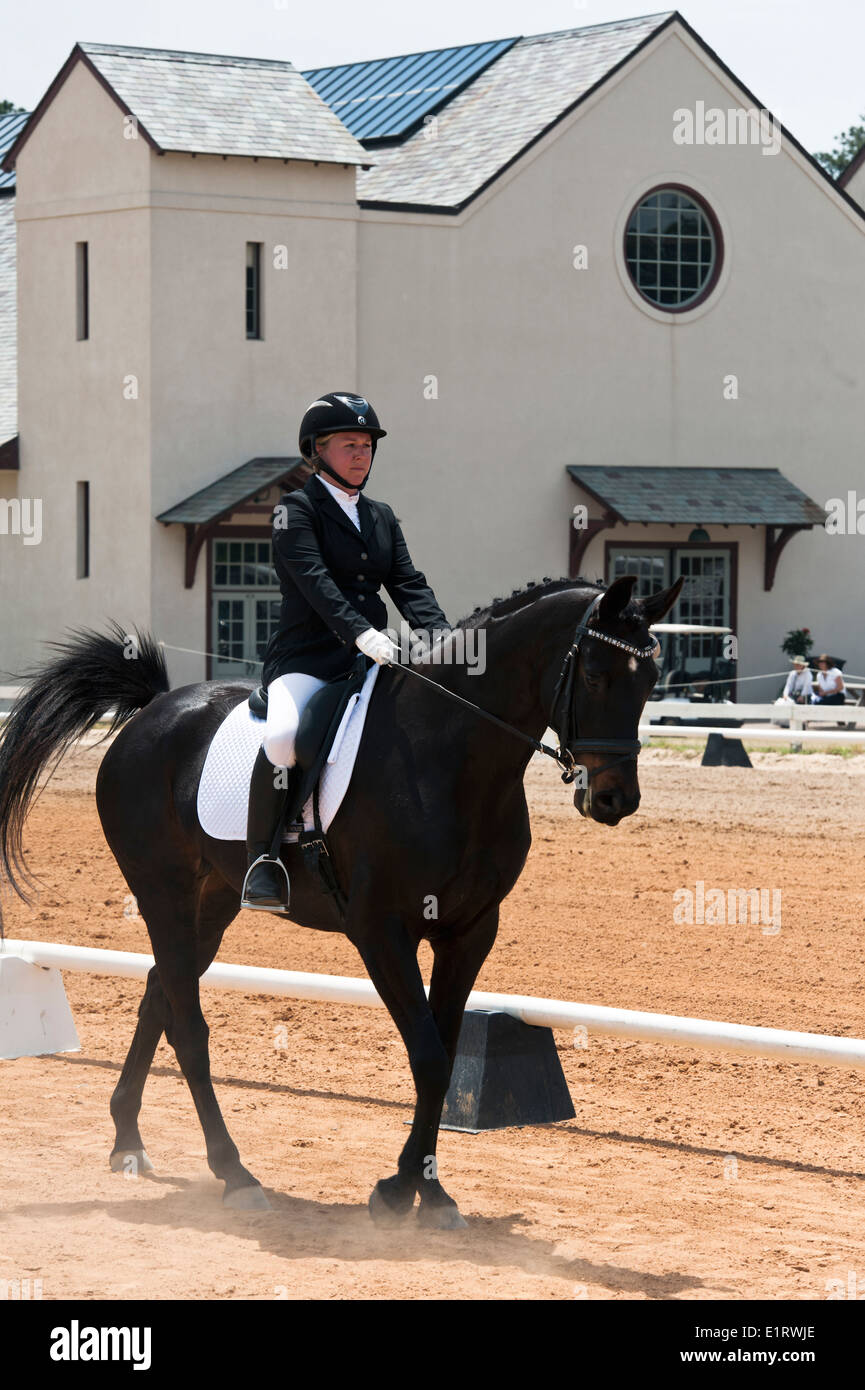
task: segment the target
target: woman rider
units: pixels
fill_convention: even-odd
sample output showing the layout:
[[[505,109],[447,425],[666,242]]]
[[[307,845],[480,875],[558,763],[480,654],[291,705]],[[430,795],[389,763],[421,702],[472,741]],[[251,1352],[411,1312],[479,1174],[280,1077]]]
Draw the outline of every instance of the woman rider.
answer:
[[[294,741],[300,715],[312,695],[328,681],[349,671],[357,659],[357,647],[371,661],[382,664],[396,659],[398,652],[384,631],[388,611],[378,593],[382,583],[411,629],[427,632],[450,627],[422,573],[413,566],[401,529],[389,504],[362,497],[379,438],[386,436],[369,401],[352,393],[335,392],[316,399],[305,412],[299,430],[299,450],[315,471],[303,488],[285,495],[274,512],[273,555],[282,595],[280,622],[265,651],[262,680],[268,694],[268,712],[263,741],[251,777],[247,831],[248,869],[242,890],[242,906],[288,913],[290,884],[283,863],[269,854],[286,798],[294,799],[301,775],[294,758]]]

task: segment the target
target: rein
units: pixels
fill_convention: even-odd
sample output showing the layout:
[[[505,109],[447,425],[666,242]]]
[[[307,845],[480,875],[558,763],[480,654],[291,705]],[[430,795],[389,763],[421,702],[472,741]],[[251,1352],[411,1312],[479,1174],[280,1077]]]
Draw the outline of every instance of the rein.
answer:
[[[604,596],[603,592],[595,597],[575,631],[575,639],[567,651],[555,689],[551,722],[559,737],[559,747],[555,749],[523,732],[489,712],[458,695],[413,668],[392,662],[385,663],[397,670],[409,672],[447,697],[509,732],[538,751],[554,759],[562,770],[562,781],[569,783],[576,779],[578,765],[573,752],[593,752],[616,751],[621,755],[588,773],[593,776],[638,756],[641,746],[640,740],[614,739],[580,739],[578,733],[575,710],[574,688],[579,650],[583,639],[588,636],[615,646],[641,659],[653,658],[660,649],[657,641],[640,648],[588,626],[589,620]],[[565,710],[562,721],[556,724],[556,712],[564,700]]]

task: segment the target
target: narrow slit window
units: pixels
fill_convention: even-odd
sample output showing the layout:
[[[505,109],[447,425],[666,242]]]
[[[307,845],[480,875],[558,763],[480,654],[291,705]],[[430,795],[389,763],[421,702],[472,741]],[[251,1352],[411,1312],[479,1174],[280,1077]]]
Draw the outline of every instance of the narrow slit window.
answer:
[[[246,242],[246,297],[245,301],[246,319],[246,339],[258,339],[262,337],[261,322],[261,242]]]
[[[77,538],[77,554],[76,567],[78,579],[88,578],[90,573],[90,494],[88,481],[79,481],[76,486],[77,526],[76,530]]]
[[[76,242],[76,332],[78,341],[89,339],[89,244],[85,242]]]

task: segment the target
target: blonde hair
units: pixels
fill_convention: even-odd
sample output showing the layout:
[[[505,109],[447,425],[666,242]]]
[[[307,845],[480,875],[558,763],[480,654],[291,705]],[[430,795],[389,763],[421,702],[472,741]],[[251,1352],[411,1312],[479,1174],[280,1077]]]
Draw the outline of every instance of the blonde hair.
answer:
[[[312,443],[312,450],[311,465],[315,473],[320,472],[318,457],[318,446],[327,442],[336,436],[341,431],[335,431],[330,433],[319,435],[315,437]]]

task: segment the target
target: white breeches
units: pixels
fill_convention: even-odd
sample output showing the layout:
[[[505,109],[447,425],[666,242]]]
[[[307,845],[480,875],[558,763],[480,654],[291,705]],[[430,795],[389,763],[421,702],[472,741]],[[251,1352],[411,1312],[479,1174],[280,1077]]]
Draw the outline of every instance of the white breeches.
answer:
[[[326,684],[325,680],[303,673],[292,672],[278,677],[268,685],[268,713],[262,745],[268,758],[275,766],[288,767],[294,766],[295,760],[294,744],[300,717],[311,696]]]

